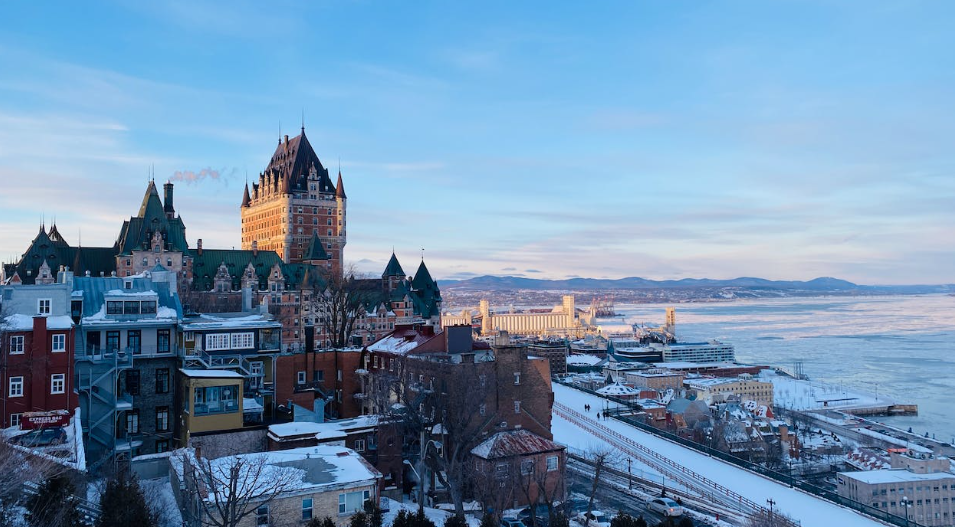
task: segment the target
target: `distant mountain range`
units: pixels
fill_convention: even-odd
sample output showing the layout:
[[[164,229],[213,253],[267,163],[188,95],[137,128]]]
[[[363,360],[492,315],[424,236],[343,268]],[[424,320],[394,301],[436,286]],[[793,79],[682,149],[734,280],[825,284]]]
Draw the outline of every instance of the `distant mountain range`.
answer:
[[[780,281],[749,277],[743,277],[727,280],[701,279],[653,280],[637,277],[609,279],[575,278],[563,280],[548,280],[508,276],[493,276],[487,275],[464,280],[439,280],[439,288],[454,290],[507,291],[523,290],[544,291],[600,291],[623,290],[700,290],[724,289],[758,291],[773,291],[811,294],[919,294],[955,292],[955,284],[931,285],[903,285],[877,286],[859,285],[842,279],[822,277],[807,281]]]

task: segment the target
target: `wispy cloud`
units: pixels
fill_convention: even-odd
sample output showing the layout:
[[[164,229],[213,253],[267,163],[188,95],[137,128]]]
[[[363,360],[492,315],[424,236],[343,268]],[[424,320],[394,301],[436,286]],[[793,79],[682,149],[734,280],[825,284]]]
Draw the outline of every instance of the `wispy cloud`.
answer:
[[[224,168],[219,170],[208,167],[197,171],[187,170],[174,172],[168,179],[172,182],[183,182],[187,184],[197,184],[207,179],[216,182],[220,182],[228,184],[227,180],[238,172],[238,168],[226,169]]]

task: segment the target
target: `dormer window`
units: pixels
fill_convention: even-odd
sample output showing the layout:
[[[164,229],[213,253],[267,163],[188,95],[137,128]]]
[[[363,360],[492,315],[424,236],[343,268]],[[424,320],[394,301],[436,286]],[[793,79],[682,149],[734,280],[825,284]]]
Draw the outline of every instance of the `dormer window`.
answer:
[[[124,285],[125,289],[130,290],[132,289],[132,281],[130,280],[128,280],[124,282]],[[146,263],[144,258],[144,264]]]

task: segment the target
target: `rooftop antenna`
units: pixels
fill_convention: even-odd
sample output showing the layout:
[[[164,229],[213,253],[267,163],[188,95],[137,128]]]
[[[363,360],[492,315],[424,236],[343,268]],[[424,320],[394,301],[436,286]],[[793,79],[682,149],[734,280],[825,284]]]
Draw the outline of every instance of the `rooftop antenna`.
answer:
[[[302,124],[301,129],[304,134],[305,122],[305,111],[303,106],[302,111]]]
[[[425,249],[422,246],[421,251],[421,259],[423,263],[424,253]]]
[[[281,122],[279,119],[278,124],[278,141],[280,145],[281,143],[281,137],[282,139],[281,130]]]

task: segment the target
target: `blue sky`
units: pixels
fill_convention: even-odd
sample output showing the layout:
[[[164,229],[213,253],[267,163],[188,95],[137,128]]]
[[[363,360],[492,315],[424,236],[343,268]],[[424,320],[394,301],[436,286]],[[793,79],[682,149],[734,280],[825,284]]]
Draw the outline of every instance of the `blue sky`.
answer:
[[[7,261],[24,250],[43,217],[55,221],[71,243],[112,244],[124,219],[136,212],[152,165],[158,181],[179,177],[175,198],[192,246],[199,237],[207,247],[239,246],[239,205],[245,174],[255,177],[266,165],[279,133],[297,134],[304,108],[307,134],[326,166],[342,168],[349,199],[348,259],[367,270],[381,272],[393,245],[407,268],[413,268],[423,246],[430,269],[439,279],[498,273],[561,279],[568,276],[665,278],[758,276],[783,280],[833,276],[870,284],[955,282],[955,35],[951,30],[955,4],[948,2],[754,2],[433,2],[231,2],[3,3],[0,14],[0,256]]]

